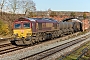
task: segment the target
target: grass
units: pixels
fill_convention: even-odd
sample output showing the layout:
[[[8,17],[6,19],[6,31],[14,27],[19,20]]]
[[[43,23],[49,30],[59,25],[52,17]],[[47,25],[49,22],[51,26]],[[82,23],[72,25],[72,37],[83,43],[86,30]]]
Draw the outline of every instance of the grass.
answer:
[[[62,60],[77,60],[78,57],[82,54],[82,50],[88,46],[89,44],[90,45],[90,42],[88,42],[88,43],[74,52]],[[88,60],[90,58],[90,46],[89,46],[88,50],[89,52],[87,53],[83,56],[82,57],[80,60],[85,59],[83,60]],[[55,59],[58,60],[60,60],[60,58]]]

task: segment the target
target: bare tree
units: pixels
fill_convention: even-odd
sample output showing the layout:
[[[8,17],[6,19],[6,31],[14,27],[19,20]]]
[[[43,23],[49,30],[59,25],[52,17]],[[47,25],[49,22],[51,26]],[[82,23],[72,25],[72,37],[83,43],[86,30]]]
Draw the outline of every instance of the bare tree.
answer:
[[[35,12],[36,10],[35,3],[31,0],[22,0],[22,4],[21,5],[23,9],[22,9],[25,15],[27,15],[31,12]]]
[[[31,0],[7,0],[9,1],[9,5],[10,13],[11,11],[14,15],[16,12],[23,13],[26,15],[28,15],[30,12],[34,12],[36,10],[35,3]]]
[[[8,0],[9,2],[9,9],[11,9],[11,11],[14,15],[16,12],[18,8],[19,10],[19,1],[17,0]]]
[[[0,4],[0,8],[1,14],[2,16],[2,11],[5,5],[6,0],[1,0]]]

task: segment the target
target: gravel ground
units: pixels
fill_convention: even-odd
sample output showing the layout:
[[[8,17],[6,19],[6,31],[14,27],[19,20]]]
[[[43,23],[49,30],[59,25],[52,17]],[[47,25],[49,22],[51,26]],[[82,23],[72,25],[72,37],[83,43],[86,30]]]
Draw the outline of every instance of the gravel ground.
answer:
[[[11,42],[8,40],[2,40],[4,41],[0,41],[0,45],[5,44],[7,44]]]
[[[0,45],[5,44],[7,44],[11,42],[9,40],[11,36],[5,36],[1,37],[0,35]]]
[[[74,45],[74,46],[69,47],[64,50],[61,51],[56,53],[53,55],[43,59],[41,60],[56,60],[56,58],[60,57],[62,55],[67,54],[76,48],[77,48],[77,45],[79,48],[80,45],[86,42],[90,41],[90,38],[88,38],[88,39],[84,41]]]
[[[88,32],[88,33],[74,38],[72,38],[68,40],[64,41],[60,41],[60,38],[53,41],[51,41],[40,44],[30,47],[16,51],[4,54],[5,55],[0,55],[0,60],[19,60],[19,59],[24,57],[29,56],[38,52],[40,52],[53,47],[60,45],[69,41],[71,41],[75,39],[77,39],[85,35],[86,35],[90,34],[90,32]]]

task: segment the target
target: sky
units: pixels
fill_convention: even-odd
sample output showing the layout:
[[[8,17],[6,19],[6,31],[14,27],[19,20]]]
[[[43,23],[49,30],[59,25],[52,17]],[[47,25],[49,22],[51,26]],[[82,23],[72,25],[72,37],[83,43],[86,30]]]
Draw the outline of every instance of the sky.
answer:
[[[49,9],[50,7],[51,10],[58,11],[77,11],[86,12],[90,12],[90,0],[32,0],[34,1],[36,5],[36,9],[39,11],[43,11],[44,10],[45,11]]]

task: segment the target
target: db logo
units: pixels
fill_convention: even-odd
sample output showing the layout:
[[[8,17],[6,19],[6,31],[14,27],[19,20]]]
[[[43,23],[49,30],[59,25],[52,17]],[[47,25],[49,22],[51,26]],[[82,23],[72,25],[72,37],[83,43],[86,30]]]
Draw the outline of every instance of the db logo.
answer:
[[[21,30],[22,34],[24,31],[25,30]]]

